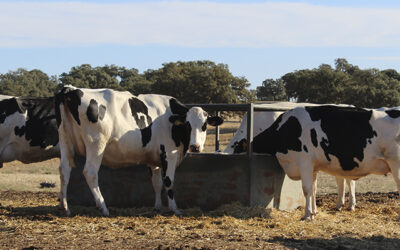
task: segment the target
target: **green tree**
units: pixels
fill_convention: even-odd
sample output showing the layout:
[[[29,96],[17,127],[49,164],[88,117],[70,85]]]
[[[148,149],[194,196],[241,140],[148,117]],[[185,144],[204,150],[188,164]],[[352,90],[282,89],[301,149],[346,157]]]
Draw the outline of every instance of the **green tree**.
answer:
[[[92,68],[90,64],[83,64],[76,67],[72,67],[69,73],[62,73],[60,76],[60,81],[62,85],[72,85],[76,87],[91,88],[108,88],[119,89],[119,83],[118,78],[119,68],[114,65],[99,67]]]
[[[120,79],[121,77],[120,86],[122,89],[130,91],[131,93],[135,95],[151,93],[153,83],[151,81],[147,80],[143,74],[139,74],[139,71],[136,69],[129,69],[121,68],[119,73]]]
[[[282,79],[286,88],[286,92],[289,98],[293,98],[300,102],[325,103],[343,103],[343,96],[348,79],[348,74],[344,72],[334,70],[330,65],[322,64],[317,69],[296,71],[292,73],[289,73],[283,76]]]
[[[283,80],[281,79],[273,80],[275,79],[267,79],[263,81],[262,86],[257,86],[256,91],[257,99],[263,101],[284,101],[288,100],[286,94],[286,92]]]
[[[181,62],[179,61],[175,63],[165,63],[162,68],[155,70],[150,70],[145,72],[146,79],[153,83],[152,88],[153,93],[163,94],[173,96],[185,103],[233,103],[246,102],[254,99],[254,93],[246,89],[251,84],[243,77],[236,77],[231,74],[226,64],[216,64],[210,61],[199,61]]]
[[[29,71],[21,68],[15,71],[10,71],[5,74],[0,74],[0,93],[5,95],[20,96],[43,97],[53,96],[55,91],[57,87],[58,80],[56,76],[49,76],[41,71],[36,69]]]
[[[367,69],[363,70],[356,66],[349,64],[346,59],[340,58],[335,60],[335,69],[326,64],[321,64],[318,68],[301,70],[289,73],[283,76],[282,79],[286,88],[286,92],[287,96],[301,102],[324,103],[342,103],[351,104],[362,107],[374,108],[385,106],[398,106],[400,103],[400,74],[393,69],[380,71],[377,69]]]

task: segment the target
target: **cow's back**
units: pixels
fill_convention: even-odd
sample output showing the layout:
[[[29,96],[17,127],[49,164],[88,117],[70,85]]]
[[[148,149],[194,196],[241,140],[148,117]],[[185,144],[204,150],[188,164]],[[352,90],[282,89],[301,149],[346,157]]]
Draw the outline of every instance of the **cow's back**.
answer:
[[[102,145],[106,145],[103,158],[103,164],[113,167],[117,167],[152,161],[158,161],[160,156],[156,154],[158,145],[151,143],[163,127],[169,126],[165,114],[170,111],[169,106],[170,97],[159,95],[144,95],[134,96],[128,92],[121,92],[108,89],[71,89],[62,95],[58,94],[58,101],[63,109],[61,117],[62,125],[66,131],[65,136],[61,140],[65,140],[68,147],[76,153],[85,156],[86,154],[86,146],[91,145],[95,141]],[[170,131],[165,129],[160,133],[165,133]]]

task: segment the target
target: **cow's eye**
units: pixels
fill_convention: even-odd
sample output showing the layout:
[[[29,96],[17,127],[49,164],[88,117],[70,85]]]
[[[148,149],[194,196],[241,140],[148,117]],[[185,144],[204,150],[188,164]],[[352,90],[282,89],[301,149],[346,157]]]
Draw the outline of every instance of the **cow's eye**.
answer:
[[[202,131],[206,131],[207,127],[207,122],[205,122],[202,127]]]

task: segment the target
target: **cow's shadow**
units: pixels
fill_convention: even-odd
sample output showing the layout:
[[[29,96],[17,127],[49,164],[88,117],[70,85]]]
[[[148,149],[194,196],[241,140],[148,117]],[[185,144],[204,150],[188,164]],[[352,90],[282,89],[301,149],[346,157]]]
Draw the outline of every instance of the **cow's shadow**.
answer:
[[[289,248],[308,249],[399,249],[400,243],[400,239],[394,238],[387,238],[383,236],[375,236],[359,238],[355,238],[344,236],[337,236],[330,239],[328,238],[320,238],[298,239],[282,237],[273,237],[275,238],[264,240],[270,243],[278,243],[278,244]]]
[[[181,217],[199,218],[205,216],[213,218],[217,218],[226,216],[230,216],[239,219],[246,219],[263,217],[264,218],[271,218],[270,215],[271,210],[269,209],[245,207],[237,203],[227,205],[215,210],[205,211],[199,208],[195,208],[181,209],[182,214],[177,217]],[[32,221],[51,221],[57,218],[63,217],[67,217],[64,211],[57,205],[50,206],[0,206],[0,215],[10,218],[23,218]],[[110,214],[109,218],[118,217],[146,217],[150,218],[158,216],[163,216],[168,217],[177,216],[165,206],[161,211],[155,211],[152,207],[132,208],[123,208],[109,207]],[[100,218],[103,217],[97,208],[93,206],[86,206],[70,205],[71,217],[78,216],[91,218],[96,217]]]
[[[9,206],[3,207],[5,206],[0,206],[0,214],[3,216],[10,218],[22,218],[33,221],[51,221],[53,220],[61,214],[57,206],[25,206],[21,207]]]

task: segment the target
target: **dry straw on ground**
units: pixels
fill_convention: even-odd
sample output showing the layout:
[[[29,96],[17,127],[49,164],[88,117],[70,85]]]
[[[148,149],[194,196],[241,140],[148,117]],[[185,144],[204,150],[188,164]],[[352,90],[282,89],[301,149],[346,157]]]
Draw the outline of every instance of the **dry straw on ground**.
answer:
[[[355,212],[344,211],[338,212],[333,210],[336,195],[323,195],[318,197],[319,213],[316,220],[309,222],[300,221],[303,212],[301,208],[291,212],[242,207],[238,204],[226,205],[215,211],[205,212],[195,208],[185,210],[183,217],[177,217],[168,212],[158,215],[153,213],[151,208],[132,209],[110,208],[111,217],[101,217],[95,208],[72,206],[73,217],[64,217],[57,207],[57,194],[45,192],[38,193],[26,192],[0,192],[0,249],[42,248],[47,249],[118,248],[122,249],[133,248],[149,248],[172,249],[178,248],[201,249],[240,249],[259,248],[280,249],[284,248],[329,249],[397,249],[400,245],[400,223],[396,221],[398,195],[394,193],[385,193],[358,195],[358,206]]]

